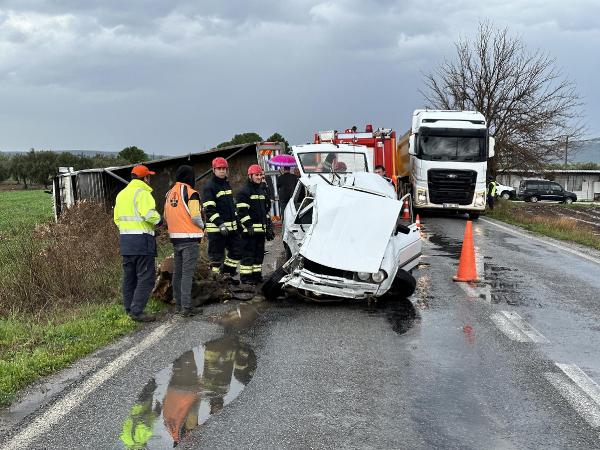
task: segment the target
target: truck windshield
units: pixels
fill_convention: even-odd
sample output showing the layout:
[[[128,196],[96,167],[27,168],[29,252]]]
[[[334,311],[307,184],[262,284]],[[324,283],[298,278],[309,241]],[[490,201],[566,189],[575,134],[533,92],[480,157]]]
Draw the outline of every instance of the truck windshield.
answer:
[[[299,154],[299,158],[303,173],[329,173],[333,172],[340,173],[367,172],[367,166],[366,155],[363,153],[339,152],[308,152]]]
[[[476,161],[480,162],[486,160],[485,138],[479,137],[472,137],[438,136],[426,135],[420,137],[420,155],[422,159],[431,160],[454,161]]]

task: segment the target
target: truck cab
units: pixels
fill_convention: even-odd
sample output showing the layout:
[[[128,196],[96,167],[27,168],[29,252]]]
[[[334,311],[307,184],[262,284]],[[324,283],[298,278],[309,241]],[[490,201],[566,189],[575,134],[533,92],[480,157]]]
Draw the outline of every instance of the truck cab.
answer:
[[[414,208],[420,210],[449,210],[468,213],[472,218],[476,218],[485,210],[486,202],[487,160],[494,155],[494,139],[489,137],[487,124],[484,116],[480,112],[472,111],[415,110],[413,114],[411,130],[404,135],[399,141],[398,147],[401,159],[403,154],[408,154],[409,165],[406,169],[405,179],[410,185],[410,189],[413,194]]]

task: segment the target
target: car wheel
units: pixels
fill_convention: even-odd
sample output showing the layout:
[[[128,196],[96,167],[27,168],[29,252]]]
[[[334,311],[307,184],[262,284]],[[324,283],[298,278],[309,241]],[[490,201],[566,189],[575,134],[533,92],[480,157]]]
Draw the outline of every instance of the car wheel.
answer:
[[[569,197],[567,197],[566,199],[565,197],[564,203],[568,204],[572,204],[573,203],[573,199]]]
[[[394,280],[393,285],[393,295],[401,298],[405,298],[410,297],[414,293],[416,286],[416,280],[411,274],[404,270],[399,269]]]
[[[281,279],[288,273],[281,267],[274,271],[267,279],[262,286],[261,290],[266,300],[270,301],[274,301],[283,293],[281,284],[280,283]]]
[[[506,200],[510,199],[511,196],[509,192],[505,191],[503,193],[502,191],[501,198],[502,198]]]
[[[531,196],[529,200],[534,203],[538,202],[538,197],[536,196]]]

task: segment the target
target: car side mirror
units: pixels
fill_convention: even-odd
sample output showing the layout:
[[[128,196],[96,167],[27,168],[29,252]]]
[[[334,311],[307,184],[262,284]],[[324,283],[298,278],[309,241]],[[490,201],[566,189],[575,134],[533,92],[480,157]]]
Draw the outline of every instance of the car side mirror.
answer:
[[[410,233],[410,229],[409,227],[402,224],[397,224],[396,229],[396,233],[394,234],[398,234],[399,232],[404,234],[408,234]]]

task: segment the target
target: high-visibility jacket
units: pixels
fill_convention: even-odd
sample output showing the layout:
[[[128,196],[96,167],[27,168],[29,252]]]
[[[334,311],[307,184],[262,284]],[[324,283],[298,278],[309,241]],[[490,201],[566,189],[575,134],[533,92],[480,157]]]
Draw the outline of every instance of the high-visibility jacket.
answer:
[[[215,232],[219,232],[219,227],[224,223],[229,231],[237,230],[237,219],[236,208],[232,190],[230,185],[226,178],[222,179],[214,176],[204,185],[202,199],[207,221],[205,231],[208,233]]]
[[[200,216],[199,203],[199,194],[187,184],[180,182],[176,182],[166,195],[166,199],[164,209],[164,214],[167,224],[170,238],[173,243],[179,243],[199,241],[203,234],[203,230],[192,219]]]
[[[120,438],[125,445],[127,449],[144,449],[153,435],[153,425],[156,416],[152,410],[152,398],[141,403],[136,403],[131,409],[128,416],[123,424],[123,429]]]
[[[237,201],[237,205],[238,216],[246,234],[248,228],[252,227],[255,232],[263,233],[266,231],[267,223],[270,218],[269,214],[270,208],[270,200],[266,192],[261,184],[257,184],[249,180],[246,184],[238,193],[236,197]]]
[[[133,255],[143,255],[156,256],[156,241],[154,235],[154,228],[161,220],[160,214],[156,210],[155,201],[151,193],[153,189],[140,179],[133,179],[117,196],[113,216],[120,233],[120,251],[122,256]]]
[[[493,197],[497,196],[496,195],[497,187],[497,183],[494,181],[493,181],[489,183],[489,194]]]

